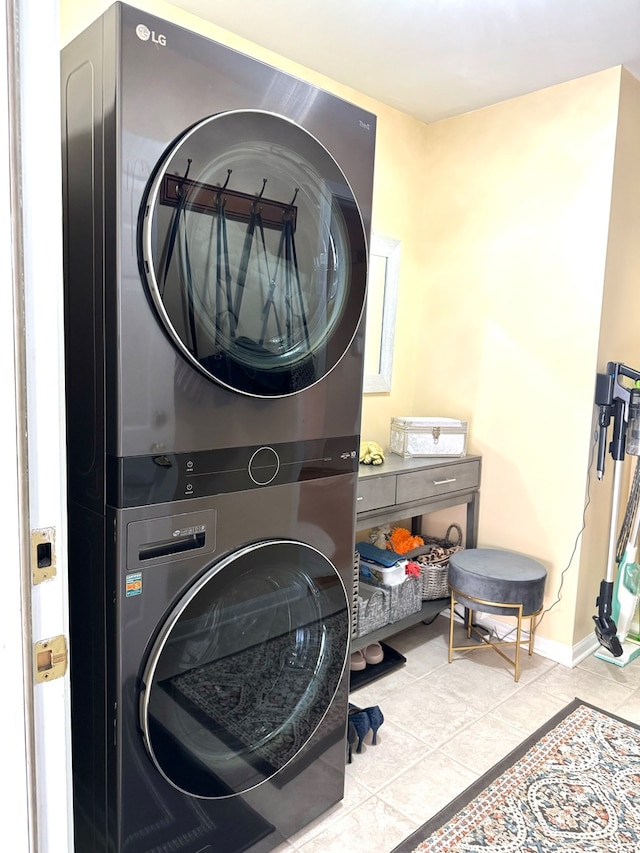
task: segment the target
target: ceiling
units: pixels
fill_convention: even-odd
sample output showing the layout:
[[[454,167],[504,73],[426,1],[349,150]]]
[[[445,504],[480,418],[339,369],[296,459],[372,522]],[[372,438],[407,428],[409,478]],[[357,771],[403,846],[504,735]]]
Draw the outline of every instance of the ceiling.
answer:
[[[170,2],[247,39],[429,123],[622,64],[640,77],[640,0],[383,0],[176,0]]]

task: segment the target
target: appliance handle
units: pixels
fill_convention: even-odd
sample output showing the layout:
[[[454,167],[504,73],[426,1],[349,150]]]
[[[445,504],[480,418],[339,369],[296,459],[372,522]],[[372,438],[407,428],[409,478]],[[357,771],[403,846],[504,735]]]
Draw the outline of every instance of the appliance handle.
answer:
[[[140,561],[171,555],[201,548],[205,546],[205,533],[201,532],[189,536],[174,538],[142,546],[139,550],[138,557]]]

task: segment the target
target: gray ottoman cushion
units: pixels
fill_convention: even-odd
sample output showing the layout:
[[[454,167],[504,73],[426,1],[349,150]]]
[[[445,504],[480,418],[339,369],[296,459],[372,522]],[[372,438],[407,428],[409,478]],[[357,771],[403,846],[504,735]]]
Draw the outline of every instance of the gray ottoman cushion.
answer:
[[[465,595],[486,601],[523,605],[522,615],[527,616],[538,612],[542,608],[547,571],[540,563],[526,556],[505,550],[493,549],[467,549],[454,553],[449,560],[449,584],[457,591],[456,600],[461,604],[472,609],[480,609],[485,612],[504,615],[515,615],[513,609],[484,604],[480,606],[469,599],[465,599]]]

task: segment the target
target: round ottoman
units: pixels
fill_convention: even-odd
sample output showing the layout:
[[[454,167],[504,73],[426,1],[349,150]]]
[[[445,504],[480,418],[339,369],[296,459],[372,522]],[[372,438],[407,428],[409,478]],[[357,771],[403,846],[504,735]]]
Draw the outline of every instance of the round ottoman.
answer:
[[[542,611],[547,570],[537,561],[527,556],[506,550],[477,548],[462,550],[451,555],[449,561],[448,580],[451,592],[449,663],[452,659],[453,651],[475,649],[492,648],[513,666],[515,671],[515,680],[519,681],[522,618],[530,618],[528,649],[529,655],[533,654],[535,630],[534,618]],[[516,639],[512,641],[500,640],[489,641],[473,627],[473,611],[478,609],[488,613],[513,616],[517,619]],[[468,639],[473,634],[482,640],[481,644],[453,646],[454,606],[456,602],[466,607],[465,621]],[[510,659],[502,650],[500,646],[515,646],[515,660]]]

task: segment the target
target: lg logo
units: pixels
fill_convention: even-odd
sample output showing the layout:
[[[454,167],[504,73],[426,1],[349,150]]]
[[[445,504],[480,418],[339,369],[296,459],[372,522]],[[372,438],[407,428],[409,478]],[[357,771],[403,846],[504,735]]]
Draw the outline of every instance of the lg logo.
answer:
[[[139,24],[136,28],[136,33],[139,39],[143,41],[150,41],[161,46],[166,46],[166,36],[162,34],[156,34],[155,31],[151,31],[145,24]]]

